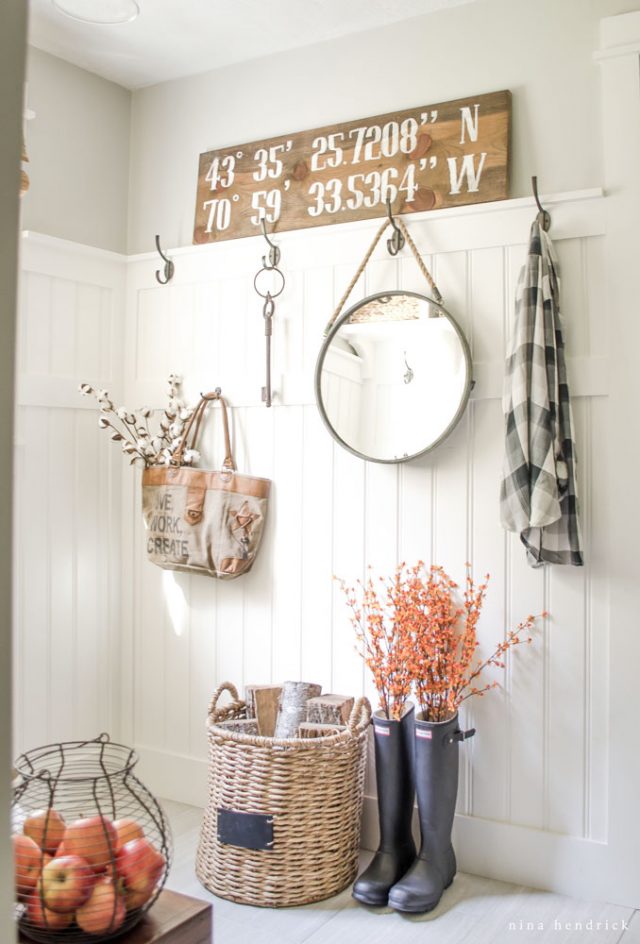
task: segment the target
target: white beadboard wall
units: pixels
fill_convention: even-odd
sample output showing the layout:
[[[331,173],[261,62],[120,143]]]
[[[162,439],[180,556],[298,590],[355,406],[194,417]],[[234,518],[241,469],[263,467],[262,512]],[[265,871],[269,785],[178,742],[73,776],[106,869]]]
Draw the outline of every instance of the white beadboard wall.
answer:
[[[225,679],[238,685],[304,677],[334,692],[374,695],[355,646],[347,609],[334,575],[352,582],[373,570],[388,574],[399,560],[439,562],[461,580],[468,560],[476,576],[492,575],[480,631],[483,655],[489,653],[507,628],[531,612],[550,611],[530,646],[514,652],[500,676],[501,688],[470,706],[465,719],[479,732],[462,750],[457,840],[461,863],[484,854],[486,874],[500,874],[490,848],[494,828],[521,837],[525,873],[527,842],[563,843],[578,868],[584,847],[596,848],[607,840],[608,598],[605,448],[607,425],[606,305],[603,266],[606,201],[598,190],[550,198],[553,234],[561,265],[567,350],[574,403],[587,567],[530,570],[518,539],[500,530],[498,504],[503,434],[501,397],[505,335],[513,315],[512,299],[533,213],[529,199],[412,217],[411,231],[451,311],[467,333],[473,354],[476,388],[459,428],[434,454],[398,467],[364,463],[334,444],[322,424],[313,400],[314,367],[325,323],[372,238],[377,222],[284,234],[278,238],[287,285],[277,304],[274,326],[275,405],[269,411],[259,402],[264,370],[263,312],[252,283],[265,247],[260,238],[175,250],[176,276],[168,287],[155,283],[156,256],[102,259],[113,283],[86,272],[87,255],[81,248],[39,243],[24,275],[18,450],[18,744],[109,728],[140,751],[142,776],[162,796],[203,805],[206,773],[205,715],[212,690]],[[266,537],[252,573],[232,582],[162,572],[145,560],[138,473],[130,473],[75,391],[79,380],[101,381],[128,406],[162,406],[168,373],[183,373],[188,398],[219,385],[232,404],[235,454],[239,469],[274,479]],[[406,252],[395,261],[380,246],[352,298],[387,288],[426,289],[414,260]],[[211,411],[204,443],[205,465],[220,461],[220,423]],[[374,801],[366,804],[365,840],[373,842]],[[538,876],[539,855],[528,881],[554,885],[555,876]],[[76,276],[57,274],[60,253]],[[124,305],[120,281],[126,268]]]
[[[446,444],[432,455],[398,467],[364,463],[334,444],[321,424],[312,396],[314,365],[327,319],[368,245],[377,223],[287,234],[280,239],[287,284],[276,310],[274,368],[279,397],[270,411],[260,403],[264,344],[261,305],[251,286],[264,246],[256,239],[176,253],[176,278],[167,288],[154,284],[152,256],[130,261],[127,294],[125,387],[127,403],[157,402],[171,369],[184,374],[190,394],[219,385],[234,405],[235,449],[239,469],[273,478],[274,488],[265,542],[252,574],[232,583],[164,573],[146,563],[137,484],[131,476],[124,483],[125,614],[128,737],[139,746],[157,784],[169,784],[174,797],[203,802],[205,742],[203,721],[211,691],[224,679],[242,685],[301,677],[320,682],[326,690],[374,695],[356,651],[344,598],[333,574],[353,582],[367,571],[390,572],[398,560],[439,562],[461,579],[468,559],[478,577],[489,570],[492,580],[481,625],[482,651],[487,654],[506,628],[530,612],[551,612],[529,649],[514,653],[501,680],[503,688],[475,704],[469,714],[479,733],[464,751],[460,811],[468,815],[580,837],[603,839],[606,834],[606,768],[601,761],[607,721],[607,689],[600,682],[607,651],[606,574],[602,555],[606,532],[597,490],[606,488],[602,444],[607,418],[603,273],[603,200],[592,194],[589,199],[569,199],[552,206],[555,238],[562,268],[567,343],[574,394],[588,567],[531,571],[517,538],[505,535],[499,526],[497,497],[502,455],[501,394],[505,330],[512,316],[512,298],[532,214],[527,200],[411,221],[417,245],[435,249],[426,259],[450,309],[470,337],[477,386],[462,423]],[[362,294],[397,286],[420,291],[423,278],[410,254],[393,261],[381,246],[357,290]],[[206,463],[216,460],[216,415],[207,424]]]
[[[77,394],[78,382],[88,377],[120,394],[122,385],[122,316],[126,270],[122,256],[35,234],[25,234],[21,246],[21,274],[18,324],[15,469],[14,596],[15,648],[14,683],[15,698],[14,753],[53,741],[92,737],[104,730],[115,732],[119,726],[119,646],[121,507],[121,463],[98,426],[94,405]]]

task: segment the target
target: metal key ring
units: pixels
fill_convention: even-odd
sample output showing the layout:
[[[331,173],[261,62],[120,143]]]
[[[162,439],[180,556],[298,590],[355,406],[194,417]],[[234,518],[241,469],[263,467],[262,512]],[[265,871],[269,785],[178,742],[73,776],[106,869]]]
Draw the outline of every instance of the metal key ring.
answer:
[[[265,266],[256,273],[254,280],[254,289],[259,296],[265,299],[270,296],[273,299],[278,297],[283,291],[285,287],[285,278],[280,269],[274,266]],[[276,272],[282,281],[282,285],[278,291],[262,293],[258,287],[258,279],[263,272]]]
[[[275,304],[273,298],[270,293],[267,293],[265,302],[263,308],[263,316],[266,318],[272,318],[275,312]]]

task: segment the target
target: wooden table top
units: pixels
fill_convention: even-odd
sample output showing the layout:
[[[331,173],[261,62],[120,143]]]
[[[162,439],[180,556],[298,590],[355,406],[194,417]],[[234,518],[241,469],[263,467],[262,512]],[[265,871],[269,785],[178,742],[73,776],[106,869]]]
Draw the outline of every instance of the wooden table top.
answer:
[[[117,944],[212,944],[212,906],[207,902],[164,889],[161,893],[157,901],[143,920],[128,933],[116,939]],[[20,941],[29,944],[29,939],[21,934]]]

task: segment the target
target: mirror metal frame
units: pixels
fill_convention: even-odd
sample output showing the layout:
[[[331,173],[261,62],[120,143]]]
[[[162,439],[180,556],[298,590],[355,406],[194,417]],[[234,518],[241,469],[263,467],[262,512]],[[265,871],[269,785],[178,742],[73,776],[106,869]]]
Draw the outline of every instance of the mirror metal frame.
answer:
[[[447,438],[459,422],[466,408],[474,382],[472,378],[472,360],[468,342],[459,324],[443,305],[428,296],[416,292],[400,290],[390,290],[367,296],[354,304],[336,320],[324,341],[316,362],[314,384],[316,404],[322,419],[333,439],[353,455],[366,461],[375,462],[382,464],[397,464],[410,461],[431,452]],[[324,408],[321,393],[321,377],[324,360],[331,342],[341,327],[353,313],[369,302],[395,295],[411,296],[427,302],[444,315],[454,329],[461,344],[464,356],[466,377],[465,386],[458,409],[448,426],[436,440],[424,449],[402,458],[382,459],[371,457],[359,452],[341,438],[331,424]]]

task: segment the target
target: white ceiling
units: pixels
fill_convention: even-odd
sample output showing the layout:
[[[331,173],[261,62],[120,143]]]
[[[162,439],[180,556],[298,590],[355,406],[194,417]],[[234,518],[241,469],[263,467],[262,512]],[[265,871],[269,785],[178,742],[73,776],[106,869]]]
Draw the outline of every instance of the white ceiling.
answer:
[[[55,9],[50,0],[30,0],[30,43],[39,48],[128,88],[136,88],[209,70],[412,18],[441,9],[460,5],[474,0],[140,0],[141,14],[135,22],[113,26],[92,26],[71,19]]]

